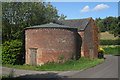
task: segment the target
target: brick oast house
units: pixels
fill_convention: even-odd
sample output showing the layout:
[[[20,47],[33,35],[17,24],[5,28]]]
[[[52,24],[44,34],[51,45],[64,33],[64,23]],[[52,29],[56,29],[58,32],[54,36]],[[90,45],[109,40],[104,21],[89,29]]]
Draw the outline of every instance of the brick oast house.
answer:
[[[99,38],[99,29],[97,25],[92,18],[88,18],[86,19],[76,19],[68,20],[56,21],[55,23],[68,26],[72,27],[76,27],[78,29],[78,33],[81,35],[82,39],[81,55],[82,56],[84,56],[88,58],[97,58],[98,52]]]
[[[73,28],[68,26],[62,25],[51,23],[50,24],[38,25],[40,26],[27,27],[25,30],[25,36],[26,58],[26,64],[35,65],[41,65],[47,62],[52,62],[50,61],[58,62],[60,61],[60,57],[63,57],[63,61],[65,61],[69,59],[73,56],[74,59],[78,59],[80,56],[82,40],[79,34],[78,33],[77,28]]]

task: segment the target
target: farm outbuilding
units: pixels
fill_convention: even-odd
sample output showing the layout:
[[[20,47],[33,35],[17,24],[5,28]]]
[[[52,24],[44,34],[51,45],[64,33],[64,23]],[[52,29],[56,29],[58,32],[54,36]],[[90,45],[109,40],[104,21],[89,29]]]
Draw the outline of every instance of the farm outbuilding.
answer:
[[[53,62],[51,61],[58,62],[62,60],[63,62],[71,58],[76,59],[78,59],[81,55],[81,47],[82,41],[81,37],[78,33],[78,29],[76,28],[70,27],[65,25],[61,25],[53,23],[49,23],[49,24],[40,25],[36,26],[28,27],[25,29],[25,37],[26,53],[26,64],[35,65],[41,65],[47,62]]]
[[[89,18],[85,19],[76,19],[68,20],[56,21],[55,23],[62,25],[65,25],[70,27],[74,27],[78,29],[78,32],[79,34],[82,38],[82,43],[81,52],[81,56],[84,56],[88,58],[97,58],[98,54],[99,39],[99,29],[97,25],[92,18]]]

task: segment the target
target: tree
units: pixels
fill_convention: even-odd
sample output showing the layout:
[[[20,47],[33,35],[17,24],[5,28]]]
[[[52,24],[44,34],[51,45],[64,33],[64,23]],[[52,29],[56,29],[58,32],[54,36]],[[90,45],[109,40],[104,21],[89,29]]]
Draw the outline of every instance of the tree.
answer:
[[[63,15],[65,14],[61,14],[61,18],[60,16],[59,20],[65,20],[66,17],[68,17]]]
[[[117,23],[117,19],[114,17],[110,17],[112,16],[108,17],[104,19],[103,20],[104,26],[107,30],[108,31],[109,31],[112,23],[118,24]]]
[[[96,18],[95,21],[97,23],[101,20],[100,16],[99,18]]]
[[[102,20],[101,20],[97,23],[100,28],[101,33],[102,32],[105,32],[107,30],[104,26],[104,24]]]
[[[16,39],[20,38],[19,39],[23,38],[21,34],[23,34],[24,28],[29,26],[38,25],[44,24],[46,23],[53,22],[53,20],[58,20],[60,18],[64,18],[64,19],[67,17],[62,14],[61,17],[59,16],[58,15],[57,9],[54,7],[49,3],[35,2],[10,2],[8,3],[3,3],[2,6],[3,6],[2,9],[2,15],[3,15],[2,19],[3,29],[2,28],[3,33],[2,38],[3,36],[3,42],[7,40]]]
[[[117,35],[116,34],[115,31],[119,32],[116,30],[118,30],[117,25],[118,27],[118,22],[120,17],[116,18],[116,17],[109,16],[111,17],[107,17],[103,19],[97,18],[96,17],[95,23],[96,21],[98,25],[100,28],[101,33],[102,32],[109,31],[110,33],[115,35],[115,36],[119,36]]]
[[[114,34],[115,38],[116,36],[120,37],[120,24],[119,20],[120,22],[120,17],[117,18],[113,20],[115,22],[111,22],[110,27],[110,28],[109,32],[113,34]]]
[[[50,3],[38,2],[8,2],[10,3],[6,2],[3,2],[2,5],[2,32],[3,30],[2,35],[2,41],[4,45],[3,46],[3,47],[8,46],[12,45],[11,44],[12,42],[16,41],[16,45],[18,42],[22,42],[22,45],[16,48],[16,49],[20,48],[20,53],[22,57],[20,58],[23,59],[25,52],[24,54],[25,50],[24,51],[25,44],[25,40],[24,42],[25,38],[24,39],[25,35],[24,30],[25,27],[29,27],[35,25],[39,25],[47,23],[53,22],[53,20],[57,20],[61,17],[59,15],[58,17],[58,12],[56,8],[51,5]],[[1,54],[11,54],[10,51],[6,50]],[[12,48],[16,47],[14,46],[15,44],[14,43]],[[17,52],[13,54],[18,54],[18,52]],[[9,42],[10,44],[6,44],[4,43],[8,43]],[[14,40],[19,40],[17,41]],[[16,60],[19,61],[21,60]],[[6,49],[5,47],[4,49]],[[18,59],[20,59],[19,57]],[[16,63],[15,61],[14,63]],[[11,48],[10,49],[11,51]]]
[[[112,29],[109,31],[109,32],[113,34],[114,34],[115,38],[117,35],[120,39],[120,23],[117,24],[113,23],[112,23],[110,28]]]

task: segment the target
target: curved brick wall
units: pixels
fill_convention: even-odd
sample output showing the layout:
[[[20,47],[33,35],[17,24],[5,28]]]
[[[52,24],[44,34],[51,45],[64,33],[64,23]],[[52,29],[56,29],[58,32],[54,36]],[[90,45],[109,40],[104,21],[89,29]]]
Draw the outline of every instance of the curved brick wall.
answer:
[[[30,64],[30,48],[37,48],[37,65],[40,65],[45,63],[49,61],[49,62],[55,60],[53,61],[58,62],[60,57],[64,56],[64,61],[70,58],[71,58],[71,57],[73,53],[75,58],[78,52],[77,39],[78,39],[76,33],[77,35],[77,32],[66,29],[52,28],[39,28],[37,29],[28,29],[25,31],[26,39],[25,37],[26,45],[26,63],[29,64]]]

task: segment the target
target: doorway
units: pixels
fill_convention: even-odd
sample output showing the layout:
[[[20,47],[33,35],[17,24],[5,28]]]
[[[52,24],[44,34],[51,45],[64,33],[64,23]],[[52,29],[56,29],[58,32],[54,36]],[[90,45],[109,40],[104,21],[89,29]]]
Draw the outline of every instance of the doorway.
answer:
[[[30,65],[37,65],[37,48],[30,48]]]

